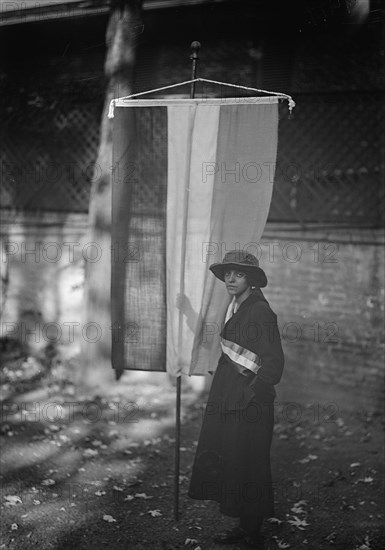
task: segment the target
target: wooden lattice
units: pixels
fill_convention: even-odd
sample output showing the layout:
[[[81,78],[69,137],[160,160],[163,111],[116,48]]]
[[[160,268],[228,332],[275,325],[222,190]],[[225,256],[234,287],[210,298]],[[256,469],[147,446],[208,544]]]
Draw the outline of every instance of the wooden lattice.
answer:
[[[91,184],[99,139],[100,101],[83,103],[80,95],[73,91],[59,101],[53,94],[45,97],[36,97],[34,101],[11,99],[6,107],[0,132],[2,144],[0,159],[2,169],[0,193],[1,204],[3,208],[32,211],[40,210],[82,212],[87,211]]]
[[[295,95],[297,103],[292,120],[288,119],[286,106],[281,109],[277,166],[273,198],[269,216],[269,221],[350,223],[377,226],[383,224],[383,188],[382,184],[383,162],[383,146],[381,129],[384,111],[380,97],[369,93]],[[28,211],[41,210],[77,212],[87,212],[89,196],[98,147],[102,97],[97,100],[76,100],[82,96],[72,91],[70,98],[55,102],[51,97],[39,98],[33,103],[8,103],[2,116],[0,161],[2,166],[0,195],[2,207]],[[143,202],[149,212],[158,210],[158,196],[155,185],[153,189],[143,189]],[[144,159],[142,169],[156,169],[157,159]],[[164,141],[164,130],[156,124],[153,129],[155,139]]]
[[[269,219],[274,221],[282,219],[286,221],[350,223],[368,225],[381,225],[383,221],[383,201],[384,197],[383,176],[383,148],[382,129],[384,109],[380,98],[373,94],[329,94],[325,95],[296,96],[297,104],[291,121],[285,116],[281,117],[275,186]]]

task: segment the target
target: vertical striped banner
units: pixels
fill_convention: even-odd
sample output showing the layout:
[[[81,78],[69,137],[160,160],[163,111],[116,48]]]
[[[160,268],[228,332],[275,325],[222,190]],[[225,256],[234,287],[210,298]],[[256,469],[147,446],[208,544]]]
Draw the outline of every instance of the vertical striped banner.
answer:
[[[111,311],[113,336],[112,362],[115,369],[166,370],[174,374],[203,374],[215,369],[220,351],[219,334],[228,299],[223,283],[217,280],[208,269],[209,264],[221,260],[225,252],[231,249],[247,247],[254,254],[265,225],[271,200],[277,149],[278,123],[278,100],[274,97],[263,98],[192,100],[136,100],[116,102],[113,130],[112,265]]]

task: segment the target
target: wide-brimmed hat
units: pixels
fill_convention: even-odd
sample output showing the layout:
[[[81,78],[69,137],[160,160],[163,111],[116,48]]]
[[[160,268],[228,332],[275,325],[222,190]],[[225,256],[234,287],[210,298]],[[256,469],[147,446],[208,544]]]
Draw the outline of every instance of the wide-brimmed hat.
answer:
[[[251,285],[261,288],[267,286],[267,278],[265,272],[260,268],[258,259],[251,253],[240,250],[234,250],[226,253],[221,263],[213,263],[209,268],[216,277],[223,281],[224,279],[225,272],[232,268],[243,272],[246,274]]]

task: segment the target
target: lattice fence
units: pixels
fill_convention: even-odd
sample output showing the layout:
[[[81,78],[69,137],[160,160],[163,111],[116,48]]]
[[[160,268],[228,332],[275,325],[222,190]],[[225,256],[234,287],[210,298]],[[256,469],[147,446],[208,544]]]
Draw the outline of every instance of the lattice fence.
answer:
[[[384,218],[383,202],[384,198],[384,143],[383,139],[384,107],[380,96],[375,94],[340,94],[296,95],[297,104],[291,121],[284,116],[280,122],[278,154],[274,193],[269,219],[305,222],[327,222],[360,224],[372,226],[382,225]]]
[[[282,109],[280,124],[276,180],[269,220],[306,223],[313,222],[360,224],[370,226],[382,226],[384,219],[382,203],[384,197],[383,178],[384,143],[381,128],[385,117],[380,95],[365,93],[338,94],[296,95],[297,106],[292,119],[288,120],[286,107]],[[2,146],[0,153],[1,173],[0,199],[2,207],[28,211],[44,210],[49,211],[87,212],[89,196],[98,146],[102,97],[79,101],[79,92],[73,91],[59,101],[51,97],[37,97],[34,102],[11,99],[3,101],[1,134]],[[147,209],[157,211],[157,192],[146,194]]]
[[[0,196],[2,208],[31,211],[56,211],[79,212],[87,211],[91,184],[98,145],[102,99],[84,100],[84,91],[79,84],[62,94],[59,89],[46,91],[47,95],[37,95],[33,97],[11,96],[3,100],[2,124],[0,134],[2,145],[0,153],[1,171],[1,192]]]

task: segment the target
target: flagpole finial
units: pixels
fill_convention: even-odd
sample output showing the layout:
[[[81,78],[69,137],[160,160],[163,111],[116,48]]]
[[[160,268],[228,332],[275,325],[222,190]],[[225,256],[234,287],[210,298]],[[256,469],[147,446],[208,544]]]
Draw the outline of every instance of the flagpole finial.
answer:
[[[197,41],[193,41],[190,46],[191,52],[190,58],[192,62],[192,71],[191,76],[192,80],[190,90],[190,98],[194,98],[195,96],[195,85],[197,69],[197,66],[199,58],[199,52],[201,48],[201,43]]]
[[[201,43],[198,41],[193,41],[191,44],[190,49],[191,47],[191,52],[190,59],[199,59],[199,52],[201,48]]]

